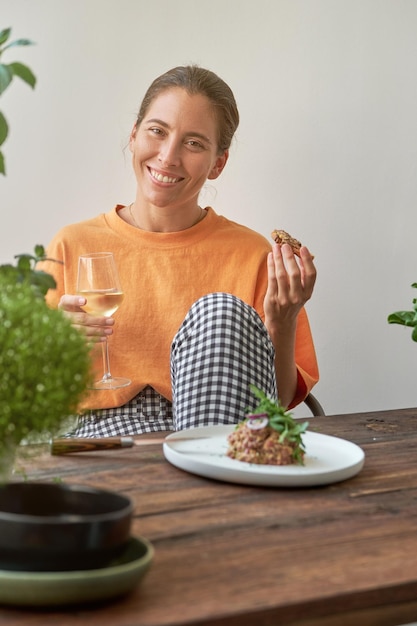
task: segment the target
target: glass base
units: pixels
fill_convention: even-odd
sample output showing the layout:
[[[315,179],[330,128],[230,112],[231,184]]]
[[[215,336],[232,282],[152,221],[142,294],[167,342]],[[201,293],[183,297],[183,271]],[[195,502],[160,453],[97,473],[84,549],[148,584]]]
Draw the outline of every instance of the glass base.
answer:
[[[112,377],[108,378],[104,378],[94,383],[92,389],[103,390],[110,390],[119,388],[127,386],[131,384],[131,380],[126,378],[120,377]]]

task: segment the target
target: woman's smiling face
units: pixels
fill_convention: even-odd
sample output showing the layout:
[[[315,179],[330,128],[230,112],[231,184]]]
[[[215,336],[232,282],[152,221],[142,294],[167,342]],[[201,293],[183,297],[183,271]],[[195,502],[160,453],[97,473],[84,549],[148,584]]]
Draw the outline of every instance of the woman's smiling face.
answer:
[[[133,129],[130,140],[130,147],[133,157],[133,165],[142,201],[156,207],[195,208],[198,204],[198,197],[201,189],[207,179],[214,179],[218,177],[225,166],[228,156],[228,150],[219,156],[217,143],[218,133],[218,123],[214,107],[206,96],[199,94],[190,94],[180,87],[174,87],[160,93],[152,102],[139,127]]]

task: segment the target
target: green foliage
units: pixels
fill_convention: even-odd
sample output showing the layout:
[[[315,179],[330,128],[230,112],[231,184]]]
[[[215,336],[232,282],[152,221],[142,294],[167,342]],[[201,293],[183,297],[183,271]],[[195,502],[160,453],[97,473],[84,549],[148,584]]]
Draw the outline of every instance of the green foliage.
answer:
[[[33,255],[27,254],[14,255],[17,262],[16,266],[10,265],[4,265],[0,266],[0,274],[11,283],[19,283],[26,282],[32,285],[33,290],[38,296],[43,298],[49,289],[54,289],[56,286],[55,280],[51,275],[36,269],[36,264],[41,261],[48,260],[45,254],[45,250],[43,246],[39,244],[35,246]]]
[[[11,447],[18,445],[22,440],[34,435],[48,433],[52,436],[68,418],[76,412],[79,403],[91,382],[91,366],[90,349],[82,333],[73,327],[62,311],[49,308],[41,294],[46,285],[32,266],[36,259],[43,258],[43,247],[35,248],[35,255],[18,255],[18,267],[13,270],[12,266],[0,266],[0,458]]]
[[[417,342],[417,298],[414,298],[412,302],[413,302],[413,311],[398,311],[390,314],[387,319],[388,323],[393,324],[398,324],[409,327],[413,327],[411,338],[412,336],[412,340]],[[411,286],[414,288],[417,288],[417,283],[413,283]]]
[[[259,389],[254,385],[249,385],[254,396],[258,398],[260,401],[256,409],[250,411],[250,415],[264,415],[268,416],[268,422],[269,426],[280,433],[279,441],[282,443],[286,441],[296,444],[293,456],[298,463],[303,463],[303,454],[304,446],[301,435],[306,431],[309,424],[308,422],[299,423],[293,418],[291,413],[286,410],[280,403],[276,403],[267,397],[265,393]]]
[[[36,83],[36,77],[28,66],[18,62],[14,62],[7,64],[0,62],[0,96],[9,87],[14,77],[18,77],[31,87],[34,88]],[[20,39],[10,42],[9,39],[11,32],[11,27],[0,31],[0,58],[7,49],[12,47],[32,45],[33,42],[27,39]],[[9,128],[6,119],[0,111],[0,147],[4,142],[8,136]],[[4,156],[0,150],[0,174],[5,175],[5,167]]]

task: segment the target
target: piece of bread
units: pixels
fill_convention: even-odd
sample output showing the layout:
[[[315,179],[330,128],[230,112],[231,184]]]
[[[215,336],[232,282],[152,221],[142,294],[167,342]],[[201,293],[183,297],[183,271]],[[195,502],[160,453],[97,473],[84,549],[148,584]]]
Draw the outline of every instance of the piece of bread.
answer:
[[[301,242],[293,237],[285,231],[277,229],[272,231],[271,236],[274,241],[279,244],[289,244],[293,250],[294,254],[300,257],[300,250],[302,246]]]

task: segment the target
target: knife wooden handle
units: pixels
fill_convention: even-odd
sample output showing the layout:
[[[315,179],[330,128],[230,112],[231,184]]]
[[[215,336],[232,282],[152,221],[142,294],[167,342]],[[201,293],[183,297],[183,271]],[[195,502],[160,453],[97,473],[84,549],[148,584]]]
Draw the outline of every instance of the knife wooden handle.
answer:
[[[78,452],[87,452],[101,450],[117,449],[127,447],[132,447],[134,444],[134,440],[129,437],[115,437],[93,438],[69,438],[60,438],[51,440],[50,447],[50,451],[52,455],[61,455]]]

